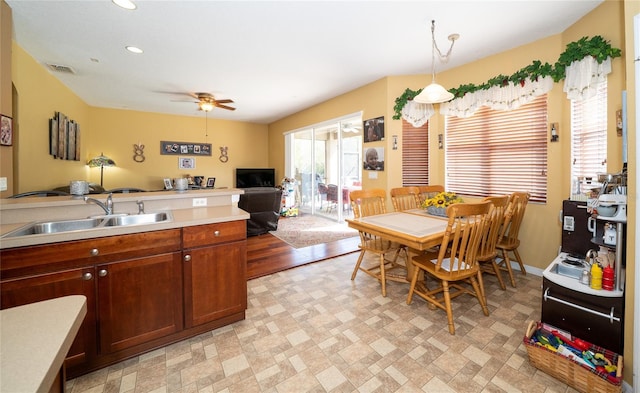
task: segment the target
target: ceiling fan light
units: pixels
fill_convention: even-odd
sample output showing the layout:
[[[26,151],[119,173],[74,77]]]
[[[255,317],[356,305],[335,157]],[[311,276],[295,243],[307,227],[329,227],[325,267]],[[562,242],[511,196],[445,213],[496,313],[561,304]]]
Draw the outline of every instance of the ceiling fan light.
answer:
[[[416,102],[426,104],[432,104],[446,102],[452,100],[454,97],[454,95],[448,91],[442,86],[438,84],[434,81],[422,90],[422,92],[412,99]]]
[[[205,111],[203,112],[208,112],[212,110],[214,106],[212,103],[206,102],[200,102],[199,105],[200,110]]]

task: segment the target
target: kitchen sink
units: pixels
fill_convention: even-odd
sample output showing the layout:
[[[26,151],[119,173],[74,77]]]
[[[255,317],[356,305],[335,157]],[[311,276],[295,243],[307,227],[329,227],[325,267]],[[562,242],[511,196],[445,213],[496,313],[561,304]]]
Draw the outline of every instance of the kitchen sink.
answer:
[[[119,214],[111,216],[93,217],[82,219],[63,220],[31,223],[3,235],[2,238],[42,234],[50,234],[94,229],[99,228],[118,227],[143,224],[150,224],[170,221],[174,220],[170,212],[159,212],[145,214],[127,215]]]
[[[561,262],[556,262],[553,267],[549,270],[554,273],[579,280],[582,276],[583,272],[586,268],[575,266]]]
[[[98,227],[103,221],[103,219],[95,218],[89,218],[85,219],[80,219],[32,223],[5,234],[1,237],[13,237],[38,234],[50,234],[55,233],[90,229]]]
[[[118,216],[107,219],[105,226],[124,226],[140,224],[147,224],[163,222],[170,221],[172,220],[170,213],[164,212],[160,212],[156,213],[140,214],[134,215]]]

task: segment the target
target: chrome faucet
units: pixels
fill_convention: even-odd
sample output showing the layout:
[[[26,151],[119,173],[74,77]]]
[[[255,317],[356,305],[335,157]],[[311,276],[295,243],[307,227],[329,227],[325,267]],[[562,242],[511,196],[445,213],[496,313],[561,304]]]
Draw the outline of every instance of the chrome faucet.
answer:
[[[136,202],[138,206],[138,214],[144,214],[144,202],[140,200]]]
[[[94,203],[99,206],[105,211],[106,215],[111,215],[113,212],[113,203],[112,194],[110,193],[107,198],[105,203],[102,202],[96,199],[88,197],[85,196],[84,199],[86,203]]]

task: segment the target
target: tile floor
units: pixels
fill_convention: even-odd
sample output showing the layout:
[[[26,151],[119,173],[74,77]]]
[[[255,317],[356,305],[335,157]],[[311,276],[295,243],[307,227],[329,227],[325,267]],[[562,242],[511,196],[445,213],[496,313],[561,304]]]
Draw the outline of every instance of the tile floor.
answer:
[[[489,276],[484,279],[491,316],[484,316],[475,298],[465,295],[454,300],[455,336],[448,334],[445,312],[439,310],[430,310],[422,299],[415,297],[411,305],[406,305],[407,284],[389,282],[387,298],[381,297],[379,283],[361,272],[352,283],[349,277],[358,254],[355,253],[248,281],[249,305],[245,320],[114,365],[67,382],[67,393],[128,392],[244,392],[490,392],[576,392],[531,366],[522,339],[528,321],[540,319],[541,277],[517,275],[517,289],[500,290],[494,277]]]

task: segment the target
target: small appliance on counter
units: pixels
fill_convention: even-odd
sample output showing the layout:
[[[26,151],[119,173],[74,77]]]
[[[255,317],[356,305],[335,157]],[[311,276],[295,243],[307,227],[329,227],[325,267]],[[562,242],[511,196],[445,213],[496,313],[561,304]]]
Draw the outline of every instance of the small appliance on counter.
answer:
[[[621,203],[610,217],[591,217],[589,202],[565,200],[563,204],[562,219],[562,236],[561,251],[543,272],[542,322],[554,326],[591,343],[618,353],[623,353],[624,325],[624,263],[623,257],[624,232],[617,229],[625,225],[610,219],[619,214]],[[616,229],[616,245],[606,244],[606,240],[605,225],[609,220]]]

